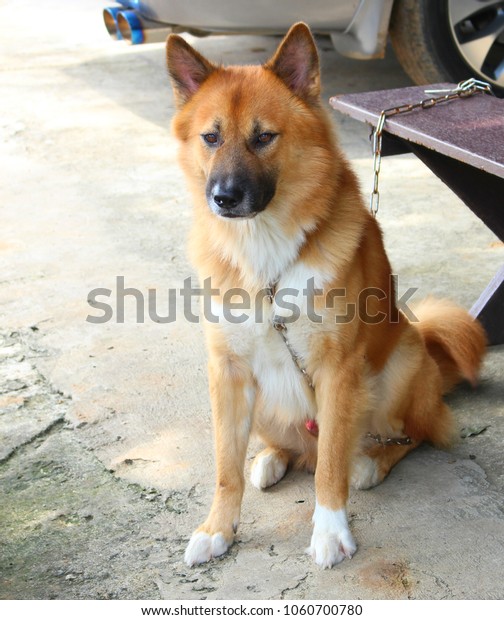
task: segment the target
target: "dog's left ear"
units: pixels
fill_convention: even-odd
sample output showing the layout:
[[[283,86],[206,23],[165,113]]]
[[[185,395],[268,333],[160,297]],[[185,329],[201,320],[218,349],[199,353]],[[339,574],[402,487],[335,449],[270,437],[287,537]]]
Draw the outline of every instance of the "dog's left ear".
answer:
[[[167,56],[167,66],[172,83],[178,107],[180,107],[187,102],[209,76],[217,67],[214,65],[193,48],[181,37],[175,34],[170,34],[167,40],[166,48]]]
[[[264,66],[272,71],[285,82],[290,89],[298,96],[313,103],[319,100],[320,92],[320,70],[318,53],[314,39],[308,26],[301,22],[292,26],[281,43],[274,55]]]

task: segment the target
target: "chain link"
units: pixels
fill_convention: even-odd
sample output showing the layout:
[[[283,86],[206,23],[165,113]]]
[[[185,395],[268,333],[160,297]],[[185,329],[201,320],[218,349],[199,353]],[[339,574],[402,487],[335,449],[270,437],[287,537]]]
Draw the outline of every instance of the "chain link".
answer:
[[[429,109],[440,103],[458,99],[466,98],[478,93],[494,94],[489,84],[482,81],[471,78],[470,79],[460,82],[455,89],[425,90],[425,93],[430,94],[445,93],[447,94],[437,97],[429,97],[417,103],[408,103],[389,108],[381,111],[376,128],[372,131],[371,135],[373,154],[373,187],[370,198],[370,211],[373,217],[376,217],[379,209],[380,200],[379,187],[379,175],[381,166],[383,129],[387,118],[400,114],[407,113],[419,108],[424,109]]]
[[[303,364],[301,357],[297,353],[291,344],[287,336],[287,328],[281,317],[275,317],[272,322],[274,329],[279,332],[290,354],[293,361],[298,369],[303,375],[309,387],[313,390],[315,389],[311,378]]]

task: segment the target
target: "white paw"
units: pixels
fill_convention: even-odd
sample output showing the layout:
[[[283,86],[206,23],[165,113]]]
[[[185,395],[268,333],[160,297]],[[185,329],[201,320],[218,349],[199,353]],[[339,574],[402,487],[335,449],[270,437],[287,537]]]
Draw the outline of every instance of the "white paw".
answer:
[[[350,559],[357,550],[356,544],[349,529],[345,510],[331,510],[318,505],[317,502],[313,518],[314,526],[309,552],[317,565],[323,568],[330,568],[339,563],[346,558]]]
[[[362,455],[355,458],[353,465],[351,477],[351,485],[356,489],[368,489],[374,487],[381,481],[380,478],[376,461],[368,456]]]
[[[226,542],[223,534],[219,532],[213,535],[210,535],[204,532],[200,531],[194,533],[191,538],[185,552],[184,559],[187,565],[191,567],[195,565],[207,562],[213,558],[223,555],[227,550],[229,546]]]
[[[263,452],[258,454],[253,463],[250,477],[252,485],[258,489],[264,489],[277,483],[285,475],[287,468],[287,463],[283,460],[274,452],[265,453]]]

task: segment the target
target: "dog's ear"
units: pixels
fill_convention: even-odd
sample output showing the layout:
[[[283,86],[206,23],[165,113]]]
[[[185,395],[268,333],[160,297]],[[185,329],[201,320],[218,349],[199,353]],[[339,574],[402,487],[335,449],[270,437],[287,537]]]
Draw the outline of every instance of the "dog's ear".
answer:
[[[301,22],[292,26],[278,48],[275,54],[264,66],[272,71],[285,82],[290,89],[298,96],[311,102],[318,101],[320,94],[320,71],[318,54],[315,42],[308,26]]]
[[[170,34],[166,42],[167,64],[168,70],[172,83],[175,94],[176,102],[179,108],[186,103],[199,88],[202,84],[217,67],[207,60],[193,48],[181,37],[177,35]]]

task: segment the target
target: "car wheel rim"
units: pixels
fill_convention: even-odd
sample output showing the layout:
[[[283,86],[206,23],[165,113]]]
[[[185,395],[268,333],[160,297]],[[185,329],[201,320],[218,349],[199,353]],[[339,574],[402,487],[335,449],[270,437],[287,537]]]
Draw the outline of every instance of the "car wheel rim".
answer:
[[[455,44],[460,55],[468,66],[489,83],[504,89],[504,1],[480,0],[448,0],[449,22]]]

